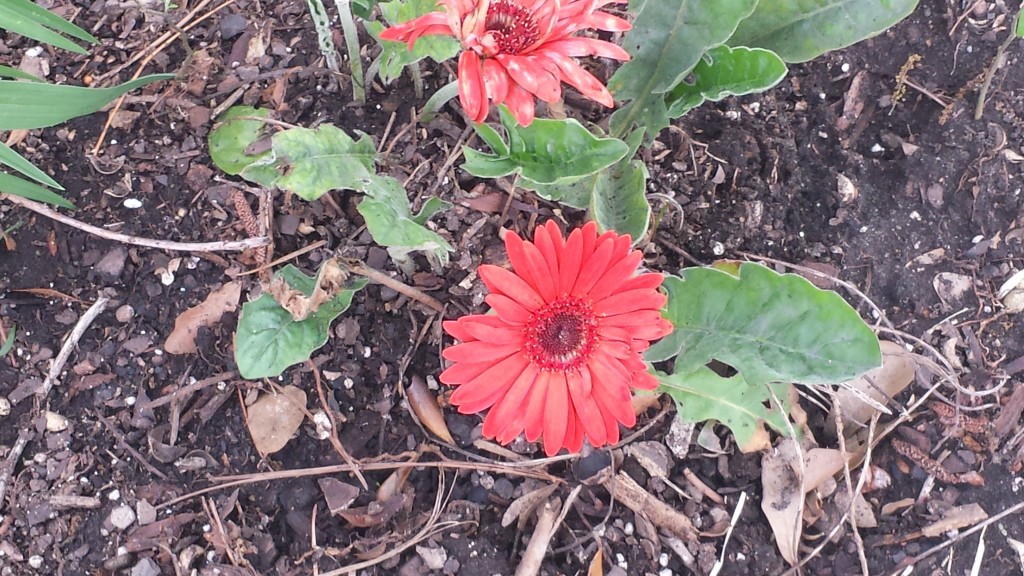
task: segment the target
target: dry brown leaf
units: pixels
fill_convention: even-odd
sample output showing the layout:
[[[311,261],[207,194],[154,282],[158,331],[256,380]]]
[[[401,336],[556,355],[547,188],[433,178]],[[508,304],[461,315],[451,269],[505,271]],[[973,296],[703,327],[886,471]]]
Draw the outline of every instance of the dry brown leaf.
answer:
[[[359,496],[359,488],[350,484],[341,481],[335,478],[326,477],[318,480],[318,483],[325,498],[329,511],[334,514],[341,510],[347,509],[350,504]]]
[[[203,302],[185,311],[176,319],[174,328],[164,344],[164,350],[171,354],[185,354],[198,352],[195,340],[198,330],[202,327],[210,327],[216,325],[225,313],[236,311],[241,292],[241,284],[236,281],[232,281],[211,292]]]
[[[340,266],[336,258],[331,258],[323,263],[317,275],[315,285],[311,294],[307,296],[301,291],[290,287],[282,277],[274,277],[266,291],[288,312],[296,322],[300,322],[316,311],[323,304],[331,300],[344,289],[348,274]]]
[[[804,457],[806,474],[803,484],[803,489],[805,493],[816,489],[843,469],[844,458],[842,452],[836,449],[813,448],[807,451]]]
[[[376,493],[376,500],[379,502],[387,501],[394,496],[401,493],[413,469],[412,467],[400,467],[391,473],[381,484]],[[420,455],[417,453],[410,462],[414,462],[418,460]]]
[[[303,410],[307,400],[305,391],[294,386],[287,386],[279,393],[268,393],[263,395],[249,407],[247,425],[255,447],[263,455],[273,454],[282,449],[300,427],[305,417]]]
[[[878,410],[859,398],[855,390],[879,403],[884,404],[897,395],[913,381],[919,357],[894,342],[882,341],[880,346],[882,355],[882,365],[855,379],[846,383],[837,393],[835,403],[841,410],[845,432],[849,436],[866,425]],[[835,408],[831,417],[835,419]]]
[[[501,524],[503,527],[507,527],[517,520],[520,520],[521,524],[525,524],[525,520],[529,518],[537,507],[551,496],[558,487],[554,484],[550,484],[527,493],[510,503],[502,517]]]
[[[774,450],[767,451],[762,460],[762,481],[763,493],[761,507],[770,524],[778,547],[783,558],[791,565],[795,565],[802,528],[801,509],[804,496],[799,470],[799,462],[795,441],[791,438],[784,438]]]
[[[338,510],[335,514],[342,517],[355,527],[363,527],[377,526],[386,522],[401,510],[411,499],[410,495],[401,494],[394,496],[383,502],[375,501],[364,507]]]
[[[924,537],[935,537],[943,535],[950,531],[973,526],[989,518],[988,514],[976,503],[972,503],[966,505],[954,507],[943,514],[939,520],[922,528],[921,533]]]
[[[454,445],[454,440],[446,424],[443,413],[435,397],[428,388],[423,378],[418,375],[413,375],[409,386],[405,390],[409,405],[419,420],[425,428],[446,442]]]
[[[604,576],[603,565],[603,556],[601,547],[598,547],[590,564],[588,569],[587,576]]]

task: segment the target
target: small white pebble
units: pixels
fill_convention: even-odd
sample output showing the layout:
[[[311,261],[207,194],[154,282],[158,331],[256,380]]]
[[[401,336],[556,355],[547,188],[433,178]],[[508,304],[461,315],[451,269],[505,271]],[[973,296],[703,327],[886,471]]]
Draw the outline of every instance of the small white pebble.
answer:
[[[827,96],[824,92],[820,93],[819,94],[819,99],[824,100],[828,97]]]
[[[658,572],[659,576],[674,576],[673,571],[667,568],[662,569]]]
[[[616,561],[616,565],[624,570],[628,569],[628,564],[623,554],[617,553],[615,556]]]
[[[720,242],[717,241],[712,244],[712,253],[716,256],[720,256],[725,253],[725,249],[724,245]]]
[[[732,120],[734,121],[740,119],[740,112],[735,110],[729,110],[725,112],[725,116],[728,120]]]
[[[868,231],[868,227],[866,226],[862,226],[859,230],[860,233],[864,233]]]
[[[354,387],[354,382],[352,378],[346,377],[343,381],[343,385],[345,389],[350,390]]]
[[[29,566],[34,569],[38,569],[42,567],[44,560],[42,556],[38,555],[34,555],[29,557],[28,562]]]
[[[202,527],[202,531],[205,533],[207,533],[211,532],[212,528],[210,524],[204,524]]]
[[[971,240],[973,244],[977,244],[984,240],[984,236],[982,235],[978,235],[974,237]]]
[[[366,359],[370,358],[372,354],[372,349],[368,346],[363,349],[363,357]]]
[[[124,207],[130,209],[137,209],[142,207],[142,201],[134,198],[126,198],[123,203]]]
[[[909,215],[910,220],[920,221],[922,220],[921,215],[915,210],[916,211],[912,211]]]
[[[819,131],[818,134],[819,137],[823,139],[827,139],[829,137],[828,136],[827,132],[823,131]]]
[[[623,532],[626,536],[630,536],[634,533],[635,529],[634,525],[630,522],[627,522],[623,528]]]
[[[666,553],[661,553],[658,560],[660,566],[665,567],[667,567],[669,562],[669,555]]]
[[[842,72],[845,73],[849,72],[850,68],[850,64],[848,63],[842,63],[841,68]]]
[[[108,499],[111,501],[116,501],[120,500],[121,496],[120,491],[116,489],[111,491],[108,495]]]
[[[134,396],[127,396],[124,401],[126,406],[133,406],[137,403],[137,398]]]
[[[12,410],[12,406],[10,401],[5,397],[0,397],[0,417],[5,417],[9,415]]]
[[[880,144],[876,143],[871,147],[870,151],[873,153],[880,153],[884,151],[884,147]]]

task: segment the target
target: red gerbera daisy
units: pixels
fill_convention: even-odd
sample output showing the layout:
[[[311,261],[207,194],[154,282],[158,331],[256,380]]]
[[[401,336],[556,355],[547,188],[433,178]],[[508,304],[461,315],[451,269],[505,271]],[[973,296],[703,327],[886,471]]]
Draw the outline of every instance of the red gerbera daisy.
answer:
[[[574,453],[581,449],[584,437],[595,447],[619,442],[619,425],[635,426],[631,389],[653,389],[658,385],[641,356],[651,341],[668,335],[674,327],[658,312],[667,297],[657,290],[664,277],[658,273],[636,273],[643,254],[630,248],[630,236],[609,232],[599,235],[593,221],[572,232],[566,241],[553,220],[537,229],[532,243],[509,231],[505,243],[514,272],[492,265],[479,266],[479,275],[491,293],[485,298],[495,314],[471,315],[443,323],[446,331],[462,342],[444,350],[443,357],[455,363],[441,374],[440,381],[457,387],[450,400],[464,414],[490,409],[484,421],[483,434],[506,445],[524,431],[529,442],[543,437],[544,450],[550,457],[563,447]]]
[[[483,122],[488,114],[489,100],[495,104],[506,104],[519,123],[527,127],[534,118],[534,96],[546,102],[557,102],[561,97],[561,81],[571,85],[587,97],[609,107],[615,105],[612,96],[601,82],[577,63],[573,58],[592,55],[628,61],[629,53],[613,43],[588,37],[572,37],[574,33],[586,29],[620,32],[630,30],[630,24],[622,18],[600,11],[606,5],[623,3],[627,0],[437,0],[444,12],[433,12],[382,31],[381,39],[407,42],[410,49],[418,38],[424,35],[451,35],[460,41],[463,48],[458,65],[458,81],[460,100],[465,111],[474,122]]]

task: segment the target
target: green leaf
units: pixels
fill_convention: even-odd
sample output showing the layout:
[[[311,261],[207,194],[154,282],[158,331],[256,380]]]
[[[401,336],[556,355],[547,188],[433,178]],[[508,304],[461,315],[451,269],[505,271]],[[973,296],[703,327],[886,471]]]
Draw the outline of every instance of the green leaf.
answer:
[[[246,117],[266,118],[270,115],[268,110],[247,106],[233,106],[218,118],[218,122],[207,138],[211,159],[218,168],[229,175],[240,175],[245,168],[270,155],[269,150],[254,155],[246,152],[249,147],[265,136],[267,124],[259,120],[242,118]]]
[[[388,84],[400,75],[405,66],[416,63],[428,57],[439,63],[451,59],[459,53],[461,46],[454,37],[442,35],[429,35],[420,37],[414,44],[413,49],[409,50],[405,42],[380,41],[379,36],[384,26],[378,22],[366,22],[364,24],[368,32],[381,42],[383,50],[380,59],[380,68],[379,75],[384,83]],[[439,10],[437,0],[405,0],[384,3],[380,4],[382,16],[391,25],[407,22],[417,17]]]
[[[728,96],[762,92],[772,87],[785,77],[788,70],[784,62],[773,52],[759,48],[752,49],[744,47],[731,48],[723,45],[710,49],[698,63],[691,73],[692,81],[687,80],[676,85],[666,96],[666,101],[669,118],[678,118],[707,100],[718,101]]]
[[[376,0],[353,0],[351,6],[352,13],[359,18],[366,20],[371,17],[373,7],[378,4]]]
[[[623,193],[625,202],[635,207],[640,211],[636,216],[637,220],[642,216],[645,223],[649,216],[649,205],[643,197],[643,207],[639,204],[637,196],[645,194],[646,182],[646,173],[642,185],[638,186],[635,180],[630,180],[631,175],[635,177],[635,167],[631,166],[631,160],[642,142],[643,131],[634,131],[625,140],[628,147],[626,155],[614,165],[592,175],[551,184],[541,184],[524,177],[519,179],[519,186],[525,189],[532,190],[545,199],[578,209],[594,209],[595,204],[600,205],[603,221],[597,221],[603,229],[615,229],[615,219],[610,217],[609,210],[604,208],[610,197],[616,193],[615,186],[628,186],[633,182],[634,188]],[[636,230],[627,224],[624,228]],[[646,231],[646,222],[642,227]],[[633,238],[639,239],[640,235]]]
[[[76,208],[73,204],[58,194],[37,184],[12,175],[0,172],[0,192],[7,193],[33,200],[71,209]]]
[[[331,322],[350,306],[353,295],[366,285],[366,280],[360,279],[321,306],[302,321],[295,321],[291,314],[279,305],[270,294],[265,293],[255,300],[244,304],[234,339],[235,360],[242,378],[251,379],[279,376],[287,367],[309,359],[312,353],[327,342]],[[284,279],[291,288],[298,290],[307,296],[311,295],[317,278],[307,276],[292,265],[288,265],[276,275]]]
[[[669,123],[663,95],[682,81],[698,62],[707,49],[724,43],[734,32],[738,23],[753,11],[758,0],[678,0],[674,1],[654,0],[631,0],[630,11],[636,15],[632,28],[623,38],[623,46],[632,56],[631,60],[622,65],[609,81],[608,88],[618,100],[630,101],[611,117],[611,135],[622,137],[635,125],[645,128],[652,137]]]
[[[44,82],[44,80],[26,72],[8,66],[0,65],[0,77],[13,78],[32,81],[35,82]]]
[[[283,173],[274,183],[280,189],[289,191],[306,200],[311,201],[334,189],[359,189],[362,181],[374,174],[375,147],[370,137],[364,133],[357,142],[337,127],[327,123],[314,129],[294,128],[273,135],[273,150],[278,166],[284,168]]]
[[[80,54],[86,54],[85,50],[62,35],[66,35],[91,43],[98,43],[99,40],[81,28],[28,0],[5,0],[0,5],[0,30],[5,29],[23,36]]]
[[[647,169],[643,161],[624,159],[606,171],[598,178],[592,194],[590,208],[593,218],[602,230],[614,230],[621,234],[629,234],[634,243],[642,239],[647,230],[650,217],[651,209],[646,197]]]
[[[659,391],[667,393],[674,399],[679,417],[684,421],[697,423],[709,420],[718,420],[732,431],[738,446],[744,453],[770,447],[770,440],[764,427],[766,423],[779,432],[786,433],[788,407],[776,405],[767,385],[751,385],[739,374],[727,378],[720,376],[707,367],[700,367],[695,372],[668,374],[654,372],[661,385]],[[784,403],[788,396],[785,391],[788,384],[775,387],[775,397]]]
[[[63,191],[63,187],[47,174],[32,164],[22,156],[2,142],[0,142],[0,164],[3,164],[40,183]]]
[[[518,173],[535,183],[548,184],[572,181],[595,173],[617,162],[625,156],[628,150],[626,143],[614,138],[603,138],[596,136],[574,119],[536,119],[527,127],[518,126],[514,118],[503,105],[500,109],[502,122],[509,142],[491,146],[495,153],[482,153],[464,146],[463,150],[465,161],[463,169],[480,178],[496,178]],[[487,141],[493,138],[485,130],[478,129],[478,134]]]
[[[647,361],[665,360],[678,353],[675,369],[677,373],[691,373],[715,359],[734,368],[752,385],[774,382],[793,382],[809,384],[829,384],[847,381],[881,364],[881,355],[877,338],[852,307],[834,292],[818,289],[805,279],[793,274],[781,275],[759,264],[743,263],[736,269],[734,264],[725,264],[729,271],[713,268],[686,268],[679,277],[668,276],[662,284],[669,298],[663,313],[676,328],[671,335],[651,347],[647,354]]]
[[[12,323],[11,327],[6,336],[6,339],[2,347],[0,347],[0,358],[5,357],[13,348],[15,342],[16,334],[16,325]]]
[[[1024,37],[1024,6],[1018,13],[1016,19],[1015,34],[1019,37]]]
[[[170,74],[158,74],[146,76],[111,88],[91,88],[43,83],[8,80],[0,80],[0,130],[32,129],[52,126],[73,118],[95,112],[125,93],[150,83],[175,78]]]
[[[761,0],[753,14],[743,21],[727,43],[732,46],[760,47],[772,50],[787,62],[795,63],[808,61],[826,52],[845,47],[878,34],[897,23],[911,13],[918,4],[918,0]]]
[[[425,227],[426,220],[438,211],[448,209],[451,205],[436,198],[429,199],[418,215],[413,215],[405,189],[399,181],[390,177],[377,175],[364,179],[359,189],[367,195],[356,208],[365,219],[367,228],[376,243],[388,247],[393,257],[399,257],[411,251],[418,250],[434,254],[444,266],[448,261],[448,252],[453,251],[451,245],[441,236]]]

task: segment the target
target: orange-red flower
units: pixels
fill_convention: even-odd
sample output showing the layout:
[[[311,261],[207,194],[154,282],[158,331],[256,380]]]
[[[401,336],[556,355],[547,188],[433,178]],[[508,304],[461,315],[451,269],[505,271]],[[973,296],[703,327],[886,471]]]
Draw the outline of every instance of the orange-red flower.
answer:
[[[509,231],[504,240],[513,272],[493,265],[479,266],[479,275],[491,293],[485,298],[495,314],[469,315],[443,324],[446,331],[462,342],[444,350],[443,357],[455,363],[441,374],[440,381],[457,387],[450,400],[464,414],[490,410],[484,421],[483,434],[506,445],[523,432],[530,442],[542,437],[546,454],[553,455],[563,448],[578,452],[585,438],[595,447],[619,442],[619,425],[635,426],[631,389],[654,389],[657,383],[640,355],[652,341],[670,334],[672,326],[658,311],[667,298],[657,290],[664,277],[658,273],[636,273],[643,254],[630,248],[630,236],[609,232],[599,235],[593,222],[573,231],[566,241],[552,220],[537,229],[532,243]]]
[[[474,122],[483,122],[487,116],[490,102],[507,105],[521,126],[529,125],[534,118],[534,96],[548,103],[561,99],[561,81],[571,85],[587,97],[609,107],[615,105],[612,96],[601,82],[577,63],[574,58],[593,55],[628,61],[629,54],[616,44],[592,38],[572,36],[578,31],[588,29],[619,32],[631,27],[626,20],[599,10],[607,5],[623,3],[627,0],[437,0],[444,11],[433,12],[382,31],[381,39],[407,42],[410,49],[418,38],[425,35],[452,35],[463,44],[457,71],[460,100],[465,111]]]

